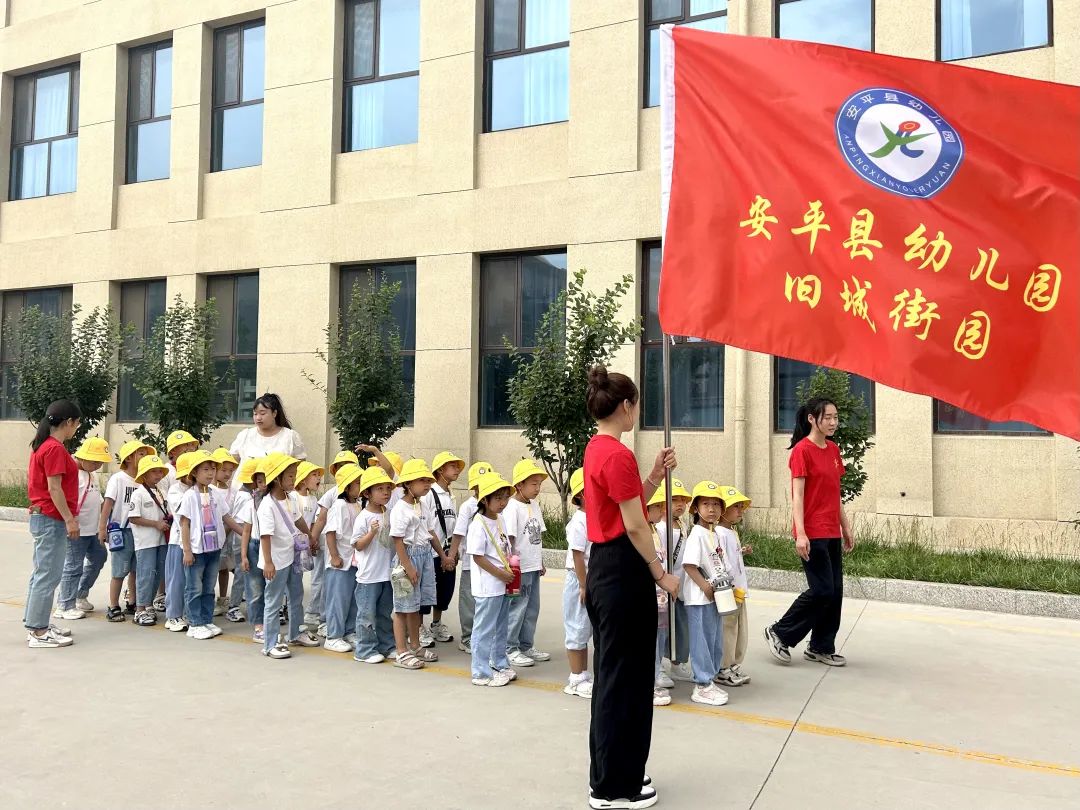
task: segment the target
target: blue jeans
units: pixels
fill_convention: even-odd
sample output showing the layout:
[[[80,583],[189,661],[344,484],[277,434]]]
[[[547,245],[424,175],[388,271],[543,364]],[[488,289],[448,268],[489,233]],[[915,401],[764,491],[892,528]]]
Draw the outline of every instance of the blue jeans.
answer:
[[[62,610],[73,609],[77,599],[86,599],[107,559],[107,551],[95,534],[68,541],[66,557],[58,597],[58,605]]]
[[[155,547],[137,550],[135,554],[136,566],[136,605],[141,606],[151,606],[156,595],[160,584],[165,574],[165,568],[168,546],[162,545]]]
[[[659,678],[661,670],[661,663],[663,658],[668,656],[669,652],[669,643],[670,639],[668,627],[658,628],[657,635],[657,645],[654,670],[654,680]]]
[[[326,546],[327,539],[323,536],[319,545],[319,550],[314,559],[314,567],[311,574],[310,583],[310,600],[306,613],[316,615],[329,622],[325,614],[325,575],[327,570],[325,566],[327,553]]]
[[[323,586],[323,614],[327,623],[326,639],[339,639],[354,631],[357,614],[357,606],[355,598],[356,582],[356,566],[340,569],[324,569]]]
[[[183,554],[182,545],[172,544],[167,547],[165,567],[166,619],[182,619],[185,611],[185,567],[183,563]]]
[[[248,622],[256,626],[263,626],[265,605],[264,593],[265,594],[266,581],[261,569],[257,566],[259,551],[259,540],[251,539],[248,545],[248,558],[250,570],[244,573],[239,565],[236,570],[244,576],[245,597],[247,604],[247,616]]]
[[[242,569],[240,545],[242,541],[240,537],[234,535],[231,552],[233,556],[233,582],[229,594],[228,608],[238,608],[246,596],[246,586],[245,582],[247,575]]]
[[[722,659],[723,640],[721,620],[715,606],[709,605],[686,605],[690,663],[692,668],[695,684],[704,686],[709,684],[719,672]]]
[[[278,568],[273,579],[266,581],[263,624],[264,628],[264,650],[268,652],[274,647],[277,641],[279,622],[279,613],[287,594],[290,608],[288,612],[289,620],[289,633],[286,639],[290,641],[299,637],[303,614],[303,587],[302,574],[296,572],[290,564],[282,568]]]
[[[194,564],[185,567],[185,600],[188,618],[192,626],[204,626],[212,623],[214,609],[215,589],[220,553],[220,549],[194,555]]]
[[[494,669],[504,670],[511,668],[507,656],[507,640],[511,599],[504,596],[479,597],[475,598],[475,618],[471,643],[471,673],[473,678],[491,678]]]
[[[40,514],[30,514],[29,528],[34,542],[33,557],[33,571],[30,578],[23,625],[30,630],[42,630],[49,627],[55,593],[63,573],[69,542],[64,521]]]
[[[540,609],[540,571],[521,574],[521,592],[516,598],[510,598],[509,619],[508,652],[533,649],[535,633]]]
[[[393,630],[393,594],[391,582],[387,580],[382,582],[356,585],[354,599],[356,616],[355,629],[357,637],[354,658],[359,661],[377,654],[388,655],[396,646]]]
[[[461,570],[458,593],[459,618],[461,629],[461,641],[467,647],[471,642],[475,613],[475,601],[471,589],[471,570]]]
[[[127,576],[133,570],[134,556],[134,538],[131,528],[125,528],[121,530],[125,544],[122,549],[110,552],[110,565],[112,578],[121,579]]]

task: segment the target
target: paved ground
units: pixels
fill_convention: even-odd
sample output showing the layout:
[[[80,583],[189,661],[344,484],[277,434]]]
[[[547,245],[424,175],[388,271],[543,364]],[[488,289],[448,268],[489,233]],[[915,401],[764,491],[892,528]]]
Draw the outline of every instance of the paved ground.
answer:
[[[576,808],[586,806],[588,703],[560,693],[566,667],[562,658],[523,672],[518,683],[502,690],[482,690],[468,684],[466,657],[452,645],[440,645],[441,663],[419,673],[352,663],[351,656],[307,649],[280,663],[260,657],[245,625],[228,625],[219,639],[201,643],[154,628],[107,624],[99,615],[71,624],[77,644],[63,650],[30,650],[24,645],[21,618],[31,546],[24,524],[0,524],[0,757],[7,763],[0,793],[0,808],[190,808],[194,807],[271,808]],[[751,595],[751,685],[733,691],[730,705],[716,710],[691,703],[685,684],[676,690],[676,703],[656,713],[650,769],[665,807],[769,808],[1080,808],[1080,691],[1080,622],[851,601],[847,604],[841,638],[851,665],[838,671],[800,660],[787,669],[773,663],[758,636],[763,622],[783,611],[791,595],[758,591]],[[555,653],[561,649],[561,571],[545,579],[539,643]],[[103,586],[97,586],[90,600],[104,606]]]

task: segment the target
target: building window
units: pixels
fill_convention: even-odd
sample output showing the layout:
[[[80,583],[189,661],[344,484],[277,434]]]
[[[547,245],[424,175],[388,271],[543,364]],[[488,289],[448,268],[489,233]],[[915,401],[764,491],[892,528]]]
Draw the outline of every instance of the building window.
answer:
[[[72,287],[60,287],[4,292],[1,299],[3,332],[5,337],[9,326],[14,326],[25,309],[37,307],[46,315],[61,316],[70,313],[72,306]],[[26,414],[17,406],[18,381],[16,365],[18,360],[18,347],[7,340],[0,340],[0,419],[26,419]]]
[[[934,405],[934,432],[941,434],[988,434],[1011,435],[1050,435],[1048,432],[1034,425],[1018,421],[994,422],[944,402],[935,400]]]
[[[211,276],[206,280],[206,298],[216,301],[218,318],[213,350],[214,370],[219,377],[226,378],[231,367],[234,373],[232,379],[221,386],[218,401],[225,406],[227,422],[239,423],[251,420],[256,393],[259,316],[259,278],[257,272],[247,274]]]
[[[774,29],[778,37],[847,47],[871,51],[874,46],[874,25],[873,14],[874,0],[774,0]]]
[[[170,173],[170,141],[172,94],[172,42],[167,41],[129,51],[129,62],[127,165],[127,182],[131,183],[168,178]]]
[[[692,337],[674,337],[671,353],[671,425],[673,429],[701,429],[722,430],[724,425],[724,346]],[[645,429],[663,428],[662,334],[657,310],[662,251],[660,243],[644,243],[642,260],[643,274],[641,311],[644,323],[641,359],[642,400],[641,411],[641,426]]]
[[[15,200],[72,192],[76,189],[78,126],[79,64],[74,64],[16,78],[14,84],[14,96],[10,199]]]
[[[818,367],[812,364],[777,356],[774,360],[774,418],[775,430],[782,433],[793,431],[795,424],[795,417],[800,404],[797,393],[799,385],[809,380]],[[872,381],[851,373],[850,382],[853,393],[861,396],[868,409],[869,417],[869,428],[872,434],[876,428],[876,418],[875,387]]]
[[[523,354],[530,354],[535,347],[536,333],[547,310],[566,286],[567,259],[565,250],[537,254],[484,256],[481,263],[480,315],[480,396],[479,425],[483,427],[515,425],[514,419],[509,409],[508,383],[513,375],[514,364],[504,343],[506,339]]]
[[[220,29],[215,32],[212,137],[212,171],[218,171],[260,165],[262,161],[265,34],[265,25],[263,19],[239,25]]]
[[[646,0],[646,31],[647,49],[645,55],[645,73],[647,80],[645,91],[645,107],[657,107],[660,102],[660,58],[659,27],[664,24],[716,32],[727,32],[727,0]]]
[[[485,132],[531,126],[567,120],[569,111],[569,0],[486,0],[485,35],[486,72]]]
[[[939,59],[946,61],[1046,46],[1051,42],[1051,19],[1050,0],[938,0],[939,27]]]
[[[389,283],[400,283],[400,289],[391,307],[400,338],[403,377],[409,397],[409,406],[406,416],[406,424],[411,427],[414,423],[416,304],[416,266],[414,262],[394,263],[343,267],[341,271],[339,303],[339,324],[347,325],[348,306],[357,285],[367,285],[370,272],[377,287]]]
[[[140,358],[140,343],[149,338],[153,328],[166,309],[166,280],[158,280],[127,282],[121,285],[120,320],[129,333],[125,335],[129,361],[136,361]],[[119,380],[117,412],[119,421],[128,422],[144,422],[150,418],[142,395],[134,386],[131,371],[126,369],[121,372]]]
[[[420,0],[350,0],[346,14],[344,152],[416,143],[418,139]]]

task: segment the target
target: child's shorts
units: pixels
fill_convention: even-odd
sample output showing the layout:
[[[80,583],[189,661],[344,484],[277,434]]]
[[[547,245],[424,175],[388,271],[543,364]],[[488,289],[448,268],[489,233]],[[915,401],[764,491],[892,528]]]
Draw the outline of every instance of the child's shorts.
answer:
[[[239,554],[239,537],[231,532],[228,533],[226,542],[224,546],[221,550],[219,561],[218,571],[234,571],[236,568],[236,561]]]
[[[566,570],[563,598],[564,628],[565,632],[565,648],[569,650],[586,650],[592,633],[592,627],[585,607],[580,600],[580,586],[574,570]]]
[[[111,577],[116,578],[124,578],[133,570],[134,562],[134,539],[132,529],[123,527],[122,532],[124,540],[124,546],[122,550],[110,552]]]
[[[415,545],[407,547],[408,556],[419,577],[418,582],[409,596],[402,598],[395,596],[393,602],[393,608],[395,613],[418,613],[422,605],[434,605],[436,601],[436,593],[435,572],[430,545],[419,546]],[[391,563],[391,568],[398,566],[398,559],[396,553]]]

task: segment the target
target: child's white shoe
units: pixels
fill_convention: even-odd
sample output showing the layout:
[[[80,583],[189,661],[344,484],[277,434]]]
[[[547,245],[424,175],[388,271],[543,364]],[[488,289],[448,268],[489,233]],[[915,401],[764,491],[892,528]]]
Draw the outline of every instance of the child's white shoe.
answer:
[[[341,653],[352,652],[352,647],[348,642],[341,638],[334,639],[328,639],[322,644],[323,648],[329,651]]]
[[[378,664],[383,663],[386,659],[386,657],[379,653],[376,653],[364,659],[356,659],[366,664]]]
[[[94,605],[86,599],[76,599],[76,607],[86,613],[92,613],[95,609]]]
[[[442,643],[452,642],[454,638],[449,629],[446,625],[440,622],[432,622],[430,629],[430,633],[434,641]]]
[[[691,695],[691,701],[707,705],[718,706],[725,705],[728,701],[728,694],[714,684],[703,685],[696,685]]]
[[[218,626],[212,622],[205,626],[211,633],[212,637],[216,637],[222,634],[223,630]]]
[[[239,607],[230,607],[226,612],[225,616],[229,622],[236,623],[244,622],[245,618],[242,613]]]
[[[654,687],[653,698],[653,706],[668,706],[671,702],[671,696],[667,689],[659,687]]]
[[[495,671],[505,674],[508,678],[510,682],[517,680],[518,676],[516,671],[512,668],[508,668]]]
[[[673,688],[675,685],[674,681],[665,673],[662,670],[655,681],[654,686],[658,688],[667,689]]]
[[[297,638],[290,641],[289,644],[296,644],[303,647],[318,647],[320,644],[317,638],[309,632],[301,632]]]
[[[736,664],[731,668],[739,677],[743,679],[744,684],[747,684],[751,682],[751,677],[741,670],[740,665]]]
[[[488,687],[501,687],[510,684],[510,678],[506,671],[495,670],[490,678],[472,678],[472,685]]]
[[[286,659],[291,657],[291,652],[287,644],[279,636],[276,645],[269,650],[263,649],[262,654],[267,657],[274,659]]]
[[[215,600],[215,605],[213,615],[215,617],[222,616],[226,612],[227,606],[227,599],[223,597],[217,597]]]
[[[188,627],[187,623],[181,618],[173,618],[167,620],[165,624],[166,629],[172,632],[181,632],[187,629]]]
[[[577,676],[571,675],[563,691],[567,695],[589,699],[592,695],[593,682],[583,673]]]
[[[188,637],[200,640],[205,640],[213,638],[213,633],[208,626],[193,626],[188,628],[187,635]]]
[[[535,665],[535,661],[530,657],[521,651],[516,650],[508,654],[509,663],[516,667],[531,667]]]
[[[721,670],[714,680],[714,682],[722,686],[735,687],[740,687],[749,681],[737,672],[734,667]]]
[[[85,612],[76,608],[62,610],[58,608],[56,612],[54,612],[54,617],[68,621],[78,620],[85,618],[86,614]]]
[[[421,626],[419,633],[419,643],[421,647],[428,648],[434,645],[435,639],[430,630],[425,626]]]
[[[535,647],[525,651],[525,655],[527,656],[536,662],[545,662],[550,661],[551,657],[550,653],[539,650]]]
[[[675,681],[686,682],[693,682],[693,673],[689,663],[684,662],[680,664],[675,664],[670,667],[669,674],[670,678]]]

